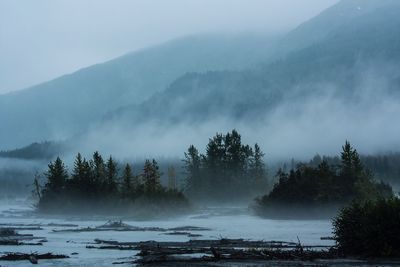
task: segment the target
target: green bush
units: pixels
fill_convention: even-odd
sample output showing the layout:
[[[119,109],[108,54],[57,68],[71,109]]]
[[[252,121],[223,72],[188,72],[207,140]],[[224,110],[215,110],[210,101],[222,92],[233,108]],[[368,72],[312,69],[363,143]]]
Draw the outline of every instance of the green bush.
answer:
[[[371,257],[400,257],[400,199],[396,198],[390,198],[388,199],[382,199],[360,203],[355,202],[340,211],[338,215],[333,221],[335,238],[339,249],[343,254],[347,255]]]

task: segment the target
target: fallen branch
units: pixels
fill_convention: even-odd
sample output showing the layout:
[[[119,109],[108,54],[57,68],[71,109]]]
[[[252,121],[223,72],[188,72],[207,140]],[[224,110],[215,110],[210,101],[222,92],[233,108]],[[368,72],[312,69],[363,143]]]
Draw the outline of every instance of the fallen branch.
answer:
[[[219,240],[193,240],[186,242],[160,242],[150,241],[146,242],[130,243],[131,249],[141,251],[136,255],[142,257],[136,262],[142,264],[161,263],[198,263],[223,260],[226,261],[245,261],[268,260],[287,260],[291,261],[298,260],[305,261],[317,259],[331,259],[337,256],[336,250],[329,246],[305,246],[300,243],[269,241],[252,241],[240,239],[221,239]],[[121,243],[112,240],[114,246],[121,246]],[[321,250],[324,248],[330,248],[327,250]],[[99,240],[97,242],[104,242]]]
[[[194,226],[186,226],[170,228],[152,227],[142,227],[134,226],[124,223],[121,221],[108,221],[106,224],[94,227],[88,227],[73,229],[56,229],[52,232],[85,232],[108,231],[123,231],[144,232],[148,231],[157,232],[166,232],[171,231],[175,232],[202,231],[207,231],[211,229],[207,228]],[[193,234],[189,233],[191,237],[200,236]]]
[[[58,254],[47,253],[43,254],[39,254],[35,253],[31,254],[21,253],[7,253],[7,254],[0,257],[0,260],[9,261],[17,261],[28,260],[34,263],[35,259],[37,264],[37,260],[46,259],[62,259],[69,258],[69,256]]]

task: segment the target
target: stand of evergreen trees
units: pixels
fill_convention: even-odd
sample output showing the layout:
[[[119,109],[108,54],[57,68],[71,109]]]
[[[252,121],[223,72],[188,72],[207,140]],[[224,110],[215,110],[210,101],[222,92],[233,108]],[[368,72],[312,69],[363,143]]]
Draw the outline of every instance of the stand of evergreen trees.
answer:
[[[162,186],[160,182],[161,174],[157,162],[153,159],[152,161],[146,160],[142,171],[139,175],[134,175],[130,164],[126,164],[121,172],[119,171],[118,164],[111,156],[105,161],[98,152],[95,152],[92,159],[87,160],[79,154],[76,157],[73,168],[70,174],[62,160],[59,157],[48,165],[48,170],[44,174],[46,182],[42,189],[37,177],[35,179],[35,192],[39,199],[38,204],[38,210],[46,212],[74,212],[78,211],[113,212],[122,212],[133,205],[130,204],[137,202],[154,205],[168,205],[184,207],[189,204],[183,193],[173,188],[168,189]],[[144,207],[148,209],[148,205]]]
[[[396,186],[400,186],[400,153],[391,153],[372,155],[360,155],[361,162],[367,169],[373,171],[374,175],[378,179]],[[308,164],[316,168],[323,161],[325,161],[331,165],[338,166],[342,163],[340,157],[321,156],[317,154]]]
[[[242,144],[241,136],[235,129],[231,132],[226,134],[216,134],[213,138],[209,139],[205,154],[200,154],[198,150],[192,144],[185,154],[184,165],[186,176],[186,192],[191,198],[209,201],[233,201],[251,197],[267,190],[268,184],[266,167],[263,159],[264,155],[257,143],[252,147],[248,145]]]
[[[278,170],[277,177],[278,181],[275,185],[270,193],[256,200],[256,210],[264,215],[273,214],[280,216],[290,210],[296,210],[305,213],[314,211],[309,207],[317,207],[340,206],[353,200],[367,200],[381,198],[385,198],[393,196],[392,188],[389,185],[382,182],[376,182],[371,172],[365,168],[361,162],[358,152],[347,141],[342,148],[339,164],[331,165],[324,160],[315,167],[309,164],[298,164],[297,168],[292,170],[288,173],[282,170]],[[303,207],[308,207],[305,209],[298,209]],[[322,211],[317,209],[317,213]]]
[[[372,200],[363,202],[354,202],[350,205],[342,209],[333,221],[334,231],[334,235],[339,251],[346,256],[379,257],[399,258],[400,254],[400,198],[392,198]]]

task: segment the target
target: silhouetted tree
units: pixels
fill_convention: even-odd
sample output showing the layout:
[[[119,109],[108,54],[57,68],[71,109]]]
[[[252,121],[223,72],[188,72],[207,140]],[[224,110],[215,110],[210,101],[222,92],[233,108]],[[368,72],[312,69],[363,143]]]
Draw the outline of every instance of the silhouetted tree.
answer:
[[[105,190],[106,180],[105,181],[106,170],[104,161],[102,157],[98,151],[95,151],[93,155],[92,163],[94,184],[95,186],[93,189],[96,193],[100,195],[104,193]]]
[[[157,162],[153,159],[152,161],[148,160],[145,161],[145,164],[143,170],[143,175],[145,191],[146,193],[153,194],[157,192],[161,187],[160,182],[160,178],[161,176]]]
[[[349,178],[353,176],[353,162],[354,152],[352,147],[350,143],[346,140],[345,144],[346,145],[342,146],[341,159],[341,175],[344,177]]]
[[[184,167],[186,175],[186,190],[192,194],[193,194],[198,190],[202,190],[204,186],[203,184],[206,180],[201,180],[201,172],[200,174],[201,161],[199,153],[197,149],[192,145],[191,145],[188,150],[188,151],[184,153],[185,157],[186,158],[182,161],[184,162]]]
[[[40,185],[37,177],[35,177],[34,184],[39,201],[38,206],[41,211],[63,211],[64,208],[69,211],[83,211],[88,212],[115,208],[119,210],[124,207],[116,206],[121,204],[120,199],[124,199],[124,205],[131,201],[133,205],[137,199],[141,199],[139,202],[141,206],[151,202],[151,207],[161,205],[177,205],[174,207],[183,207],[189,205],[183,193],[175,189],[175,180],[170,182],[170,191],[160,185],[161,174],[157,162],[153,159],[152,161],[146,160],[143,170],[143,175],[139,176],[134,175],[130,164],[126,164],[121,173],[118,173],[117,162],[110,156],[105,164],[99,152],[95,152],[92,159],[88,162],[79,152],[75,159],[71,177],[68,179],[68,174],[66,169],[60,158],[49,164],[49,169],[45,174],[47,180],[44,189],[40,191]],[[170,180],[175,178],[175,172],[173,168],[169,168],[169,172]],[[140,180],[143,179],[144,183]]]
[[[123,172],[122,181],[122,189],[121,189],[123,197],[127,197],[125,198],[131,197],[133,192],[134,192],[133,183],[133,176],[131,166],[128,164],[126,164],[126,165]]]
[[[266,187],[267,183],[267,173],[264,161],[263,159],[265,155],[261,150],[261,149],[258,144],[255,144],[254,149],[254,153],[253,153],[251,162],[250,167],[250,174],[254,177],[256,186]],[[266,188],[261,188],[264,189]]]
[[[47,177],[47,182],[45,186],[45,189],[52,192],[57,193],[61,192],[64,188],[66,183],[66,181],[68,178],[68,173],[64,164],[61,159],[58,157],[57,158],[54,162],[51,162],[48,166],[48,170],[45,174],[46,179]]]
[[[241,136],[235,129],[224,135],[218,133],[210,139],[207,145],[205,155],[201,155],[194,146],[190,146],[185,155],[184,161],[187,178],[187,191],[191,196],[209,198],[216,200],[225,200],[232,199],[233,195],[237,199],[248,196],[256,192],[267,189],[265,164],[263,161],[263,153],[258,145],[255,146],[256,154],[249,145],[242,144]]]
[[[113,160],[112,156],[110,156],[106,163],[105,169],[106,179],[106,190],[107,194],[112,195],[116,193],[117,191],[117,180],[118,176],[117,163]]]
[[[259,206],[263,208],[268,208],[275,205],[288,205],[294,207],[301,205],[340,204],[347,203],[353,200],[367,200],[391,197],[393,194],[391,187],[383,183],[379,183],[375,182],[371,173],[362,166],[358,153],[347,140],[341,153],[341,163],[339,172],[336,171],[334,166],[330,166],[325,158],[316,168],[311,164],[299,164],[295,170],[292,169],[289,174],[280,169],[278,173],[278,182],[270,193],[258,200]]]
[[[74,168],[72,174],[72,178],[70,182],[70,186],[72,191],[76,194],[79,194],[84,197],[88,196],[92,196],[96,194],[93,190],[93,174],[92,169],[89,163],[86,159],[82,157],[80,153],[78,153],[75,160],[74,164]]]

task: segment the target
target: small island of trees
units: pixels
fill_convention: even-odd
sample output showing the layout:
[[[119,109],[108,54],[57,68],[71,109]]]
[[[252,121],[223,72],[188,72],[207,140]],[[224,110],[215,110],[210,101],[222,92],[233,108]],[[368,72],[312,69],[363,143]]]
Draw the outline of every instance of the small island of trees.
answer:
[[[264,158],[264,154],[257,143],[253,146],[242,144],[241,135],[235,130],[224,134],[217,134],[210,139],[206,147],[206,153],[203,155],[192,145],[185,154],[184,167],[186,174],[186,193],[191,198],[197,200],[222,203],[221,202],[249,201],[257,195],[267,191],[268,187],[267,173]]]
[[[75,160],[72,172],[69,174],[68,170],[63,162],[59,157],[48,165],[48,169],[44,174],[46,181],[42,189],[37,177],[35,180],[35,192],[39,199],[37,206],[40,212],[57,213],[79,212],[102,213],[115,213],[136,214],[146,212],[164,212],[169,210],[179,212],[188,208],[189,204],[183,193],[175,188],[166,188],[161,185],[160,180],[161,174],[156,160],[146,160],[141,173],[137,175],[134,175],[130,164],[126,164],[121,173],[118,170],[118,164],[111,156],[105,161],[99,153],[95,152],[92,159],[87,160],[78,153]]]
[[[131,165],[127,164],[120,168],[118,164],[111,156],[106,160],[96,151],[90,161],[77,154],[71,173],[59,157],[48,165],[48,169],[44,174],[46,181],[43,186],[35,177],[35,192],[38,198],[37,210],[46,213],[79,213],[91,214],[98,213],[132,215],[162,215],[180,214],[189,210],[189,200],[216,203],[233,203],[233,201],[247,201],[257,195],[266,194],[256,199],[254,208],[258,215],[269,217],[328,217],[333,217],[334,237],[337,243],[337,251],[342,255],[369,257],[394,257],[400,255],[400,246],[398,240],[400,225],[400,201],[394,195],[390,185],[375,180],[373,174],[364,165],[358,152],[346,140],[339,158],[321,157],[315,158],[307,164],[299,164],[288,172],[280,168],[276,176],[277,182],[268,194],[268,180],[264,154],[258,144],[251,146],[242,143],[241,135],[235,130],[224,134],[217,134],[209,140],[205,150],[205,154],[201,154],[192,144],[184,154],[183,169],[185,184],[182,191],[176,189],[178,186],[177,171],[171,166],[167,169],[168,187],[161,185],[161,173],[158,163],[154,160],[146,160],[139,174],[134,174]]]
[[[96,213],[101,212],[108,213],[137,214],[143,210],[170,211],[180,213],[189,209],[189,200],[193,203],[249,203],[258,195],[264,195],[256,199],[254,209],[258,215],[269,217],[285,217],[289,214],[293,217],[331,217],[340,208],[354,200],[362,201],[393,197],[392,187],[382,182],[376,182],[372,173],[363,164],[357,151],[347,141],[343,147],[339,161],[322,160],[318,163],[300,164],[288,172],[281,169],[276,174],[277,181],[270,192],[267,173],[263,152],[258,144],[252,146],[242,143],[241,135],[235,129],[225,134],[218,134],[210,138],[203,155],[192,144],[185,153],[181,171],[169,166],[166,174],[168,178],[167,187],[161,184],[161,173],[158,163],[154,160],[146,160],[140,172],[133,174],[132,165],[127,164],[120,168],[118,163],[110,156],[106,161],[97,151],[88,161],[78,153],[71,171],[67,169],[64,163],[59,157],[48,165],[48,169],[44,174],[46,181],[43,185],[35,178],[35,192],[39,199],[37,206],[39,211],[51,213],[82,212]],[[185,175],[185,179],[177,179],[177,171]]]
[[[161,173],[156,160],[146,160],[140,174],[134,175],[130,164],[126,164],[121,170],[117,163],[111,156],[106,160],[96,151],[90,160],[83,158],[79,152],[74,161],[73,168],[70,173],[60,156],[48,165],[48,170],[43,174],[46,181],[42,186],[37,176],[34,182],[35,188],[34,192],[38,198],[37,208],[40,212],[55,213],[77,212],[94,213],[100,212],[109,213],[136,213],[142,209],[173,210],[178,213],[189,207],[189,200],[216,203],[238,201],[250,201],[255,196],[268,190],[267,172],[263,158],[264,154],[258,144],[251,146],[242,144],[241,136],[235,129],[225,134],[217,134],[209,140],[205,154],[200,154],[198,150],[192,145],[185,154],[182,171],[185,176],[185,183],[180,185],[184,190],[178,190],[177,172],[174,167],[169,167],[167,172],[168,180],[168,187],[162,186],[160,181]]]
[[[287,173],[280,169],[277,174],[278,181],[269,194],[257,199],[255,208],[258,213],[265,216],[321,216],[325,217],[332,212],[336,212],[338,208],[353,201],[362,201],[393,197],[393,192],[391,186],[382,182],[376,182],[371,172],[365,168],[361,162],[358,152],[346,141],[341,154],[341,161],[338,166],[330,165],[324,160],[316,167],[304,164],[299,164],[296,169],[291,170]]]

